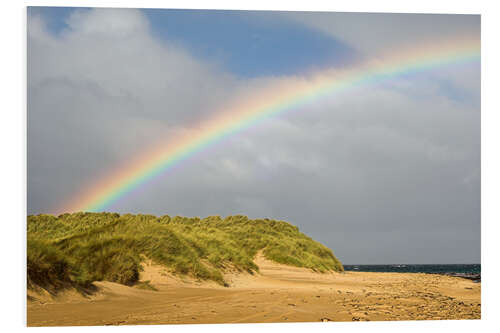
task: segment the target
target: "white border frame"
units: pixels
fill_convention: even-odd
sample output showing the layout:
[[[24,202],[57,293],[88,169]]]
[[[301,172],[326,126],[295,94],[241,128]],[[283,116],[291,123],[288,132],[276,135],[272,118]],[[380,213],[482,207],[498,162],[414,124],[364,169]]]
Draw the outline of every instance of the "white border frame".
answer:
[[[304,1],[260,0],[239,2],[223,0],[142,0],[115,1],[109,0],[45,0],[19,1],[15,0],[2,3],[8,6],[0,11],[2,27],[2,78],[1,141],[3,186],[1,191],[2,215],[2,264],[1,285],[7,295],[1,295],[2,328],[7,329],[26,329],[25,267],[26,193],[26,6],[59,6],[153,8],[178,8],[264,10],[332,11],[341,12],[383,12],[481,14],[482,34],[481,126],[482,136],[481,174],[482,184],[481,190],[482,220],[481,228],[482,286],[482,321],[436,321],[402,322],[275,324],[201,325],[179,325],[159,326],[89,327],[71,328],[71,330],[90,331],[117,330],[121,332],[136,330],[154,331],[167,329],[174,332],[231,332],[235,330],[249,332],[257,329],[266,331],[284,329],[296,332],[307,330],[329,331],[333,329],[378,332],[387,330],[417,332],[428,330],[441,332],[445,330],[461,331],[494,330],[498,316],[497,299],[499,295],[498,242],[499,227],[498,198],[500,162],[498,143],[500,118],[497,110],[498,84],[494,81],[499,77],[498,64],[500,57],[497,34],[499,18],[496,2],[484,0],[421,0],[417,1],[385,0],[347,0],[340,2],[313,0]],[[69,328],[30,328],[30,330],[65,330]]]

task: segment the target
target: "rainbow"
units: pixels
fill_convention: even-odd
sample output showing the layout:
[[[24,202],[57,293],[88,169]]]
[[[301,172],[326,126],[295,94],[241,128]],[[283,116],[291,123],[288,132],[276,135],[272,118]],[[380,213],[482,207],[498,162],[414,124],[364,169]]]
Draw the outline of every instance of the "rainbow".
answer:
[[[145,154],[126,163],[124,167],[119,168],[78,194],[57,212],[94,211],[103,211],[119,199],[139,188],[144,184],[208,147],[264,120],[323,97],[362,85],[366,85],[385,80],[446,65],[480,61],[480,41],[476,38],[462,37],[452,40],[447,40],[391,52],[359,63],[349,68],[328,70],[302,77],[290,77],[281,79],[260,89],[249,92],[235,100],[224,108],[216,112],[216,116],[201,122],[196,129],[182,134],[155,147]]]

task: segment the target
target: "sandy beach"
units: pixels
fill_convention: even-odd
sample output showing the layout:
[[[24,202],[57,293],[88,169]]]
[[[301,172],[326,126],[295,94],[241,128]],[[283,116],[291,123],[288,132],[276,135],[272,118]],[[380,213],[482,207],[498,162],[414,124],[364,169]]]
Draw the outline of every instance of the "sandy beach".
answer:
[[[226,277],[231,287],[223,287],[212,282],[202,282],[170,275],[163,267],[148,263],[140,279],[149,282],[156,290],[145,290],[109,282],[96,282],[97,291],[85,296],[69,290],[54,297],[40,292],[28,291],[27,326],[105,325],[224,323],[350,321],[468,319],[481,319],[481,284],[466,279],[432,274],[347,272],[322,274],[299,268],[273,263],[258,255],[256,260],[261,273],[251,274],[236,272],[228,272]]]

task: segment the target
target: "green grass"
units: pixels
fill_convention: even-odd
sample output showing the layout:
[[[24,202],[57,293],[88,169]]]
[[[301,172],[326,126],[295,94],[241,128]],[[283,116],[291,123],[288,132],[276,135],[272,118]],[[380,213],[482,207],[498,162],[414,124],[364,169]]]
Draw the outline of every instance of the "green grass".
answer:
[[[202,280],[212,280],[224,285],[223,272],[228,267],[252,273],[259,270],[252,259],[260,249],[268,259],[284,264],[308,268],[320,272],[343,270],[343,266],[330,249],[299,232],[298,228],[286,222],[266,219],[249,219],[245,216],[195,218],[143,215],[108,213],[75,213],[56,216],[48,215],[28,216],[27,231],[28,277],[28,286],[35,285],[57,288],[67,284],[87,286],[93,282],[105,280],[130,285],[137,285],[144,258],[148,258],[159,264],[166,266],[173,273],[189,275]]]

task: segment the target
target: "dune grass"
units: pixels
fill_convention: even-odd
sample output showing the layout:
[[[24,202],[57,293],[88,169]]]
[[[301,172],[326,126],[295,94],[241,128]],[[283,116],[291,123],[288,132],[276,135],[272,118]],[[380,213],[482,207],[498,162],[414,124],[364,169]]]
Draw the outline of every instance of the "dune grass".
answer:
[[[56,288],[69,283],[87,287],[94,281],[110,281],[132,286],[138,282],[142,262],[147,258],[167,267],[173,273],[189,275],[202,280],[212,280],[225,286],[223,271],[229,267],[252,273],[259,270],[252,260],[258,251],[263,250],[265,257],[279,263],[308,268],[320,272],[343,270],[343,266],[330,249],[299,232],[298,228],[286,222],[267,219],[250,219],[245,216],[194,218],[162,216],[107,213],[76,213],[57,216],[48,215],[28,216],[27,231],[27,243],[28,285],[48,286]]]

